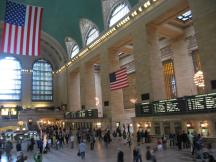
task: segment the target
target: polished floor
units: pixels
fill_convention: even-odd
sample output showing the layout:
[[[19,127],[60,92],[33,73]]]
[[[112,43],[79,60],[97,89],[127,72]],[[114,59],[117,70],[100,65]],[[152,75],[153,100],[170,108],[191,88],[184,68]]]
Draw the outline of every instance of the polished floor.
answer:
[[[117,160],[117,153],[118,149],[121,149],[124,153],[124,158],[125,162],[133,162],[132,157],[132,147],[131,149],[121,141],[117,140],[113,140],[108,149],[106,149],[103,143],[99,142],[97,142],[95,146],[95,150],[93,151],[89,149],[89,145],[87,145],[87,149],[86,156],[85,160],[83,160],[78,156],[77,155],[78,149],[76,145],[74,149],[72,149],[68,146],[65,145],[63,149],[61,149],[57,150],[53,148],[48,154],[44,154],[43,157],[43,162],[80,162],[84,161],[89,162],[116,162]],[[173,148],[157,152],[155,154],[158,162],[192,162],[193,160],[189,150],[178,151],[177,149]],[[34,162],[33,157],[33,153],[28,152],[28,153],[24,151],[28,158],[27,162]],[[146,161],[145,156],[145,150],[146,144],[142,144],[141,146],[142,150],[142,157],[144,162]],[[16,154],[14,149],[13,152],[13,162],[17,161],[16,160],[15,154]],[[4,155],[3,156],[0,162],[5,162],[7,161]],[[25,150],[25,146],[23,146],[23,150]],[[197,160],[197,162],[201,161],[202,160]],[[36,148],[35,151],[36,153]]]

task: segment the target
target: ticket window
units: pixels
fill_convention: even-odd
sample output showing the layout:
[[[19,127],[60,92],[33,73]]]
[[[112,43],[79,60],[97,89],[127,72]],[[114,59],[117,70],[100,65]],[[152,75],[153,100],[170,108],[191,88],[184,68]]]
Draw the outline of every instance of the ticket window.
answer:
[[[201,135],[204,137],[210,136],[209,135],[208,123],[206,122],[200,122]]]
[[[209,129],[207,128],[201,128],[201,134],[204,138],[205,137],[209,136]]]
[[[193,124],[189,122],[186,124],[187,130],[187,132],[191,134],[194,133],[194,129],[192,125]]]

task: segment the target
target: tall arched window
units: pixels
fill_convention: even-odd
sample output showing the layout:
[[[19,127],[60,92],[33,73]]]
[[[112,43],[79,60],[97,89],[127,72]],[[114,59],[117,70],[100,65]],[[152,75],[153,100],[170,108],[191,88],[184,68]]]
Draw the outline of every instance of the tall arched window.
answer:
[[[51,64],[50,64],[46,61],[41,59],[41,60],[36,61],[33,65],[33,71],[32,88],[32,100],[35,101],[52,101],[53,99],[53,83],[52,72],[52,68]]]
[[[87,35],[86,40],[86,45],[90,44],[92,42],[99,36],[99,31],[95,28],[91,28],[93,29],[90,29]]]
[[[122,4],[117,5],[113,10],[109,20],[109,27],[113,26],[113,25],[121,19],[130,12],[129,6],[125,3],[120,3]]]
[[[12,57],[6,57],[0,60],[0,100],[21,100],[21,65],[19,61],[16,58]]]
[[[79,46],[76,44],[75,44],[72,49],[71,58],[72,58],[78,54],[79,52]]]

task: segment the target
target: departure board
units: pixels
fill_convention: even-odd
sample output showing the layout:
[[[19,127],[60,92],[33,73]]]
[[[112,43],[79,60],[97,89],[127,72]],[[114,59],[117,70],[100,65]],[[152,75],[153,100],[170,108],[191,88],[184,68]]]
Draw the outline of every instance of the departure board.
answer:
[[[211,109],[216,109],[216,93],[212,93],[210,94],[200,95],[188,97],[187,99],[187,103],[188,111],[204,111],[208,109],[210,110]]]
[[[165,100],[154,102],[153,101],[154,112],[157,113],[174,113],[183,111],[185,108],[184,109],[185,105],[185,100],[184,100],[181,98],[177,99]]]
[[[166,111],[166,102],[164,101],[155,101],[157,102],[153,102],[153,108],[155,113],[165,113]]]
[[[209,109],[216,109],[216,93],[214,93],[207,95],[205,98],[206,108]]]
[[[152,113],[150,103],[148,102],[142,102],[144,103],[140,103],[135,105],[136,111],[135,110],[136,116],[140,116],[150,114]]]
[[[87,110],[83,110],[75,112],[69,112],[65,113],[65,118],[68,119],[74,119],[87,118],[85,119],[92,118],[98,118],[98,110],[96,109],[91,109]]]
[[[151,112],[151,108],[149,102],[144,102],[146,103],[141,103],[141,111],[146,114],[152,113]]]
[[[192,97],[188,97],[187,99],[187,103],[188,109],[189,111],[204,110],[205,108],[205,98],[202,96],[196,96]]]
[[[168,100],[166,103],[166,108],[167,112],[180,112],[181,110],[179,106],[178,100],[174,99],[175,100]]]

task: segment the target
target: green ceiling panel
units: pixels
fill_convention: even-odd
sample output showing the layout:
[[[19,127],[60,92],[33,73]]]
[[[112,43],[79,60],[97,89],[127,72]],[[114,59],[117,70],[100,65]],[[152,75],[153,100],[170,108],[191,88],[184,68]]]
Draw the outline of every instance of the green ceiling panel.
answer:
[[[103,17],[102,11],[101,0],[60,0],[17,0],[15,1],[20,2],[26,4],[40,6],[44,8],[44,11],[42,23],[42,30],[46,32],[52,36],[57,40],[64,46],[64,39],[67,35],[75,39],[81,47],[82,45],[82,40],[80,32],[79,24],[80,18],[86,18],[90,20],[96,24],[101,32],[104,30]],[[6,0],[0,0],[0,20],[3,20]],[[138,0],[129,0],[130,3],[132,7],[138,3]]]

